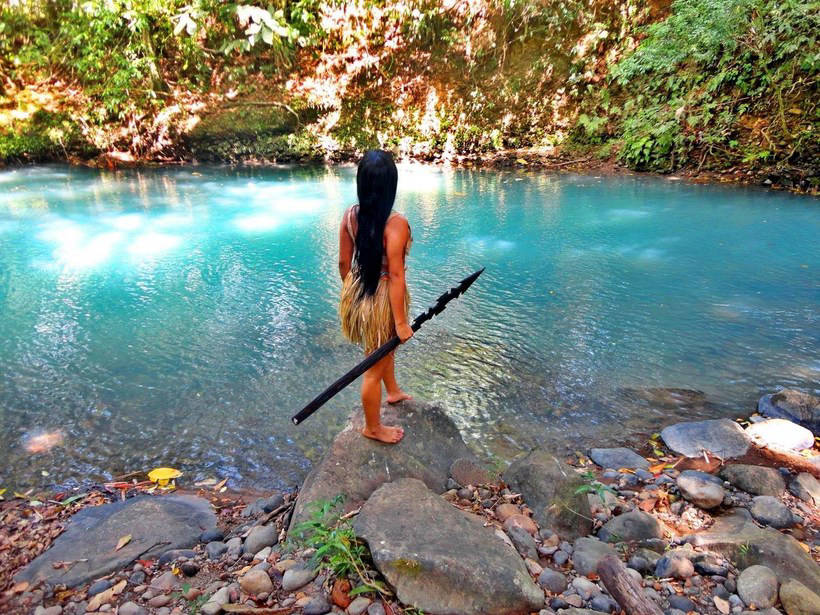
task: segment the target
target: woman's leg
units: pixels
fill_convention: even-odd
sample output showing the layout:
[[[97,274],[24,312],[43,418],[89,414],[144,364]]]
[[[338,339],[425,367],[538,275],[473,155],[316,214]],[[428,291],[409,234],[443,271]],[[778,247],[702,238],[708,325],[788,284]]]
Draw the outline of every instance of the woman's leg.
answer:
[[[395,351],[389,354],[385,359],[386,363],[383,375],[383,380],[387,393],[387,403],[394,404],[407,399],[413,399],[410,395],[401,390],[395,378]]]
[[[395,443],[402,439],[404,433],[402,428],[397,426],[386,426],[381,423],[380,409],[381,405],[381,384],[389,357],[385,357],[366,372],[363,376],[361,394],[365,417],[365,426],[361,433],[365,436],[386,443]]]

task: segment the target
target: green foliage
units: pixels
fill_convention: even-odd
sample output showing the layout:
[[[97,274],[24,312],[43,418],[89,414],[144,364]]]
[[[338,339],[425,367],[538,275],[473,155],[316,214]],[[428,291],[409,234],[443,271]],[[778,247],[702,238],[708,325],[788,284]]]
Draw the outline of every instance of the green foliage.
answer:
[[[357,538],[348,519],[343,519],[339,511],[344,498],[340,495],[333,500],[315,502],[310,505],[310,518],[294,527],[289,538],[294,544],[314,549],[313,562],[316,568],[328,568],[334,576],[341,578],[351,577],[360,581],[361,585],[351,590],[351,595],[373,592],[389,596],[390,591],[383,582],[373,578],[367,573],[368,567],[366,560],[369,556],[369,552],[365,544]]]
[[[24,121],[15,123],[12,128],[6,130],[0,129],[0,160],[19,162],[39,162],[67,156],[70,153],[92,154],[94,149],[83,137],[76,126],[67,115],[40,110]]]
[[[614,490],[607,486],[597,481],[594,473],[589,471],[583,473],[581,476],[588,482],[576,488],[574,492],[576,495],[593,493],[599,496],[602,501],[605,501],[606,492],[614,493]]]

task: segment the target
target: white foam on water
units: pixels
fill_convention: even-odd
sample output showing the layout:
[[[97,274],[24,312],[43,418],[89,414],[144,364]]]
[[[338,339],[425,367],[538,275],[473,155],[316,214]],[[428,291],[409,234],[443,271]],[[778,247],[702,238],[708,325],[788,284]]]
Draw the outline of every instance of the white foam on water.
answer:
[[[124,233],[117,231],[111,231],[98,234],[89,238],[89,240],[75,243],[67,243],[57,249],[54,254],[57,260],[67,268],[72,269],[87,269],[101,265],[109,259],[114,249],[124,239]]]

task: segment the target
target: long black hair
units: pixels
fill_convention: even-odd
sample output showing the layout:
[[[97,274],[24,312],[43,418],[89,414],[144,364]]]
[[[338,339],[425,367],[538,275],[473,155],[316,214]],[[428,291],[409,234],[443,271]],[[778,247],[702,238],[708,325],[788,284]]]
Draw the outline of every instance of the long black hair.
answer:
[[[358,208],[354,258],[358,269],[363,295],[373,295],[377,289],[382,269],[384,228],[392,210],[397,190],[397,170],[391,154],[382,150],[370,150],[365,153],[358,166],[357,181]]]

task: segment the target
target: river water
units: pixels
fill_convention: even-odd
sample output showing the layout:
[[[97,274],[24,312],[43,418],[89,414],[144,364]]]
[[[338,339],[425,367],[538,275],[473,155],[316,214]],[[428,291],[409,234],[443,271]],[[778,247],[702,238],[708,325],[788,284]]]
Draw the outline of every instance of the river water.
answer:
[[[0,485],[21,488],[105,478],[166,464],[184,470],[187,480],[227,476],[235,487],[284,488],[295,485],[319,456],[357,401],[357,387],[348,388],[300,427],[290,425],[289,416],[361,357],[340,335],[335,307],[339,285],[336,263],[338,224],[344,208],[355,201],[354,168],[270,169],[206,167],[117,172],[47,166],[0,171]],[[482,265],[487,270],[470,291],[429,324],[399,353],[399,379],[411,394],[443,404],[473,448],[489,460],[506,460],[521,450],[544,445],[562,452],[582,450],[592,443],[641,443],[651,432],[676,419],[749,414],[760,394],[785,385],[817,391],[820,382],[820,211],[817,199],[749,188],[691,184],[667,178],[447,170],[402,166],[396,208],[408,215],[415,241],[407,264],[415,314],[449,286]]]

